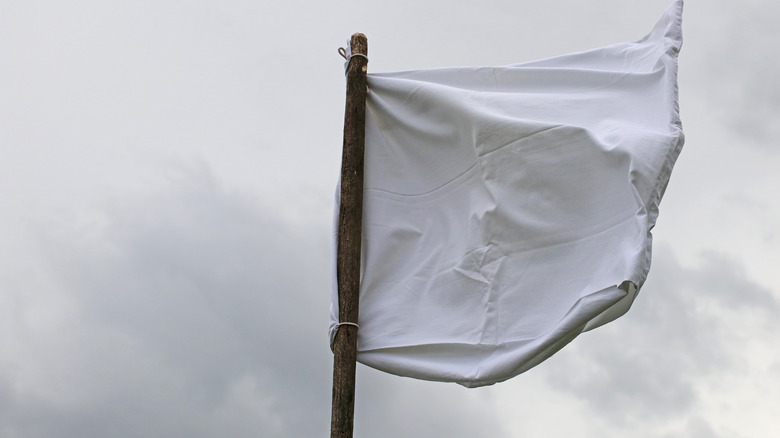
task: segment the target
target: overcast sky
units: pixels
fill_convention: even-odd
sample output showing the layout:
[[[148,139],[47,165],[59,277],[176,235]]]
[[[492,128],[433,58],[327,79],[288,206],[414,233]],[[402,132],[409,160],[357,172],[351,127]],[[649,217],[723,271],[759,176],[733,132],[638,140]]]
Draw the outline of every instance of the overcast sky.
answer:
[[[336,51],[354,31],[369,36],[369,72],[464,65],[505,65],[641,38],[672,0],[616,0],[480,1],[458,6],[448,1],[354,1],[144,0],[0,1],[0,436],[5,438],[126,437],[315,437],[329,434],[332,360],[327,337],[330,289],[332,199],[339,170],[344,104],[343,61]],[[687,140],[671,179],[656,227],[653,268],[632,309],[621,319],[583,335],[543,364],[507,382],[478,390],[401,378],[358,366],[355,434],[359,437],[694,437],[770,437],[780,429],[780,287],[775,279],[780,267],[780,87],[780,3],[773,0],[689,0],[685,6],[679,73],[681,113]]]

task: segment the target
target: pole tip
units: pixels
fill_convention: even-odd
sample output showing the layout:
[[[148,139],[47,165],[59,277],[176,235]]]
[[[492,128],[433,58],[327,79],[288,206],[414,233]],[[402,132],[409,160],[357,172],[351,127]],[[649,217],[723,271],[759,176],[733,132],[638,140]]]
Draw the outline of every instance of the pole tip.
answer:
[[[353,55],[356,53],[368,56],[368,48],[367,37],[362,33],[356,33],[351,36],[350,44]]]

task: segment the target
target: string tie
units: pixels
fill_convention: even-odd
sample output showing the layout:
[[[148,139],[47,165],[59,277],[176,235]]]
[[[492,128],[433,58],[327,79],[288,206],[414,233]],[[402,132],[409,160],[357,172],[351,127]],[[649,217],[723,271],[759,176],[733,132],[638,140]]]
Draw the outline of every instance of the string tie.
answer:
[[[358,53],[353,54],[351,51],[351,44],[349,40],[347,40],[346,48],[340,47],[337,52],[345,59],[344,70],[345,68],[345,76],[351,61],[355,57],[363,57],[368,63],[368,58],[366,55]]]
[[[336,334],[340,326],[353,326],[358,329],[359,329],[358,323],[348,322],[340,322],[330,327],[329,333],[330,343],[331,350],[333,350]]]

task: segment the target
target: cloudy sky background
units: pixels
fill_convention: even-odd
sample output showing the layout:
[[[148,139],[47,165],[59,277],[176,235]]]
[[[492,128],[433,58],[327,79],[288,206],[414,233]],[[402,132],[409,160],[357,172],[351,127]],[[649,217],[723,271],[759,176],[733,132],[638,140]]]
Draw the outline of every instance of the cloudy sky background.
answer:
[[[332,359],[327,340],[331,253],[332,200],[339,169],[344,103],[343,61],[336,51],[354,31],[369,37],[370,72],[464,65],[504,65],[637,39],[646,34],[672,0],[618,0],[480,1],[457,6],[446,1],[288,1],[208,0],[24,1],[0,0],[0,437],[315,437],[329,434]],[[780,56],[780,3],[770,0],[689,0],[685,7],[679,76],[681,112],[687,139],[665,197],[655,232],[655,256],[649,279],[628,315],[581,337],[540,366],[509,381],[478,390],[401,378],[359,366],[355,434],[360,437],[771,437],[780,429],[780,287],[775,279],[780,263],[780,144]]]

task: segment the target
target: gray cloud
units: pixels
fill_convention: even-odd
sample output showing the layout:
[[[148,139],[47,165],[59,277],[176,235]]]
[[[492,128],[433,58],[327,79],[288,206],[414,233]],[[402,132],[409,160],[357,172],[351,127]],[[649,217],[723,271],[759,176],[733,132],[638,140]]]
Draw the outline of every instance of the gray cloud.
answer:
[[[489,390],[471,390],[451,384],[421,381],[389,375],[360,366],[358,374],[355,436],[367,436],[381,438],[391,438],[405,436],[432,438],[444,436],[451,437],[465,437],[486,436],[500,438],[513,436],[504,427],[498,416]]]
[[[780,31],[774,24],[780,15],[780,10],[776,4],[756,0],[748,2],[733,3],[727,2],[689,3],[686,7],[686,38],[685,49],[690,44],[696,50],[686,50],[687,61],[682,60],[681,72],[683,83],[689,92],[700,93],[701,97],[708,101],[708,112],[718,123],[727,125],[748,145],[777,153],[771,142],[780,136],[780,129],[775,122],[780,110],[780,90],[775,79],[780,73],[780,60],[771,54],[780,50]]]
[[[2,359],[16,367],[28,367],[23,373],[29,385],[0,384],[0,405],[6,408],[0,420],[0,434],[10,437],[137,436],[240,437],[304,437],[325,435],[329,429],[332,358],[327,344],[330,262],[329,232],[316,228],[291,228],[257,205],[248,195],[225,190],[204,165],[158,193],[114,198],[104,204],[106,223],[101,233],[87,232],[60,226],[56,232],[39,229],[39,255],[54,280],[49,293],[72,309],[36,330],[22,324],[13,328],[26,338],[22,355]],[[421,393],[392,379],[371,378],[360,381],[361,415],[356,428],[376,437],[417,436],[473,436],[483,430],[498,438],[500,425],[490,423],[490,412],[478,406],[448,406],[446,392]],[[21,310],[40,313],[40,302]]]
[[[693,417],[690,421],[686,422],[682,429],[664,435],[664,438],[675,438],[681,436],[692,438],[717,438],[731,436],[735,435],[723,435],[716,432],[707,422],[707,421],[699,417]]]
[[[570,393],[587,402],[594,414],[619,427],[643,425],[648,430],[659,430],[657,425],[674,423],[687,418],[691,419],[684,436],[716,436],[707,420],[696,415],[702,403],[702,386],[724,375],[745,372],[750,360],[742,346],[753,339],[756,324],[760,325],[765,334],[777,332],[780,327],[774,317],[779,303],[772,292],[756,284],[744,275],[738,263],[720,255],[709,253],[704,255],[700,267],[686,267],[679,262],[670,248],[662,246],[656,250],[654,266],[649,279],[632,309],[621,319],[581,337],[560,354],[565,357],[564,361],[551,361],[548,369],[550,384],[559,390]]]
[[[326,339],[329,256],[324,230],[289,229],[241,194],[225,192],[210,174],[196,173],[164,191],[144,197],[118,197],[109,202],[106,227],[96,236],[70,229],[70,234],[53,234],[41,228],[40,254],[55,283],[49,293],[72,305],[73,311],[37,333],[20,326],[17,330],[28,338],[27,357],[6,358],[21,367],[32,365],[28,378],[38,382],[38,388],[12,391],[13,408],[0,421],[0,430],[17,431],[18,436],[204,436],[314,436],[327,429],[330,362]]]

